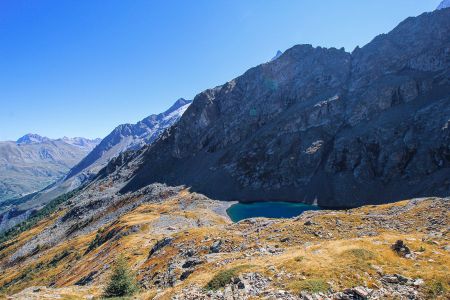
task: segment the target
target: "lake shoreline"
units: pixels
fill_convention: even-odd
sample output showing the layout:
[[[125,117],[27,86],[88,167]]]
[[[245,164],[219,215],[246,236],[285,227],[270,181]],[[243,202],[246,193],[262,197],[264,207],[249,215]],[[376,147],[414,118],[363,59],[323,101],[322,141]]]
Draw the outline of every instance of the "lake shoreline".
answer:
[[[292,218],[297,216],[306,211],[322,210],[322,208],[318,206],[301,203],[278,201],[260,201],[258,202],[239,202],[232,205],[226,210],[228,217],[235,223],[245,219],[262,217],[263,218]]]

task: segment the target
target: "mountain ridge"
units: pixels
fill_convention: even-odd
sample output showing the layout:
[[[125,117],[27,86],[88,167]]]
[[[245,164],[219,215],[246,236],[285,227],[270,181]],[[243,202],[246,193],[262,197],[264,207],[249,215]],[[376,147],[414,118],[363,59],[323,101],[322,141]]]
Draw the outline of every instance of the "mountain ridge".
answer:
[[[105,153],[118,144],[126,137],[131,137],[131,141],[127,141],[126,145],[122,145],[119,150],[108,156],[102,158],[110,159],[117,156],[121,152],[125,150],[136,150],[147,144],[151,143],[168,127],[175,123],[188,107],[192,101],[180,98],[167,110],[159,114],[153,114],[134,124],[123,124],[119,125],[108,135],[103,139],[101,143],[78,164],[71,169],[66,178],[70,178],[95,163],[95,161],[101,158]],[[98,168],[93,172],[95,173],[101,168]]]
[[[186,184],[195,191],[216,199],[249,201],[266,200],[279,200],[312,202],[317,198],[320,206],[354,206],[370,203],[379,203],[428,194],[445,197],[450,188],[445,179],[449,164],[446,152],[448,130],[441,131],[441,135],[430,135],[439,128],[445,128],[449,86],[446,79],[449,69],[447,57],[450,33],[449,10],[444,9],[405,20],[390,32],[376,37],[368,44],[349,53],[342,50],[299,45],[287,50],[276,60],[250,69],[242,75],[221,86],[199,93],[178,123],[156,143],[146,149],[135,161],[140,166],[122,192],[132,191],[153,182],[162,182],[172,185]],[[425,176],[422,164],[429,168],[427,178],[418,185],[417,180]],[[417,122],[428,125],[422,128],[413,125]],[[435,120],[432,124],[423,120],[431,117]],[[432,136],[427,141],[422,136]],[[436,153],[435,158],[430,157],[430,153]]]
[[[450,8],[450,0],[443,0],[437,8],[437,10],[443,9]]]

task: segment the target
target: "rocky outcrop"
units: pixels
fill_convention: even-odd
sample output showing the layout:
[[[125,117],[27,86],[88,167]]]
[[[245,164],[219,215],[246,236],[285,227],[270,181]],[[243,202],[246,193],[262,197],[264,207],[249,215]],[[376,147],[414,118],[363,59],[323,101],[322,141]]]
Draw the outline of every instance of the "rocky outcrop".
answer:
[[[300,45],[287,50],[278,59],[251,69],[241,76],[223,85],[200,93],[178,123],[158,141],[136,158],[140,166],[122,192],[132,191],[153,182],[163,182],[173,185],[184,184],[212,198],[227,200],[283,200],[309,202],[317,201],[319,205],[345,207],[371,203],[378,203],[425,195],[447,195],[450,191],[450,119],[450,10],[443,9],[414,18],[408,18],[388,34],[380,35],[367,45],[350,53],[336,49],[314,48],[309,45]]]

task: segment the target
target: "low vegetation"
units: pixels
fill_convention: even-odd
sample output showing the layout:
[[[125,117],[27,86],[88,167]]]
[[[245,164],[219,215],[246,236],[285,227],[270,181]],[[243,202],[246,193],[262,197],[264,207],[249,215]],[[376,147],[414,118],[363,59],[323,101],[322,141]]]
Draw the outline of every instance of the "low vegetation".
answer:
[[[356,258],[356,259],[365,261],[374,259],[376,256],[376,254],[366,249],[358,248],[354,248],[356,249],[350,249],[343,252],[343,255]]]
[[[311,279],[307,279],[300,281],[292,282],[289,287],[293,290],[297,292],[305,291],[314,293],[325,292],[329,289],[329,285],[327,284],[325,280],[318,278],[315,278]]]
[[[448,290],[448,285],[447,285],[441,281],[437,280],[435,280],[428,284],[427,289],[428,295],[431,299],[435,299],[445,294]]]
[[[255,220],[232,225],[205,208],[202,200],[194,201],[189,193],[181,199],[176,198],[160,203],[144,203],[109,223],[102,224],[95,231],[83,232],[53,247],[45,248],[47,244],[42,242],[30,244],[30,253],[39,244],[38,255],[27,255],[13,267],[6,268],[4,273],[0,274],[0,291],[12,296],[23,292],[24,288],[48,286],[48,290],[33,293],[31,288],[19,295],[25,299],[27,295],[72,294],[99,299],[103,297],[123,299],[150,299],[157,293],[161,299],[169,299],[176,294],[185,297],[180,299],[192,299],[192,295],[220,295],[230,286],[237,293],[258,289],[270,291],[275,298],[279,289],[296,296],[302,291],[309,294],[332,291],[343,291],[356,287],[366,287],[376,291],[382,287],[392,291],[397,284],[385,283],[381,277],[397,274],[423,283],[417,286],[406,284],[399,287],[417,291],[422,299],[447,299],[449,294],[448,275],[448,242],[445,237],[434,233],[446,229],[448,222],[448,203],[442,200],[424,200],[413,205],[406,202],[355,209],[350,212],[344,211],[322,212],[295,220]],[[48,222],[41,222],[31,230],[4,244],[16,242],[0,251],[0,262],[6,263],[30,236],[35,236],[45,228],[51,228],[55,213]],[[400,257],[391,247],[400,238],[415,253],[413,258]],[[155,243],[165,238],[172,239],[171,245],[149,257],[148,253]],[[378,230],[374,236],[372,228],[378,225],[378,220],[384,220],[385,228]],[[212,252],[211,246],[219,238],[222,242],[217,253]],[[429,222],[429,217],[446,223],[433,225]],[[126,253],[127,259],[114,259],[122,253]],[[287,235],[290,242],[284,243],[279,241]],[[110,265],[113,260],[113,270],[107,270],[104,266]],[[394,218],[384,218],[391,215],[393,211],[398,213]],[[137,292],[137,278],[142,285]],[[304,225],[307,218],[312,224]],[[378,218],[366,218],[377,214]],[[427,229],[432,225],[434,230]]]
[[[40,210],[33,213],[31,215],[28,219],[22,222],[8,230],[0,234],[0,243],[3,243],[17,236],[21,233],[30,229],[34,226],[40,221],[44,219],[50,215],[57,210],[59,206],[67,201],[71,198],[75,196],[82,188],[79,188],[72,191],[62,195],[54,199],[47,204]]]
[[[251,266],[247,265],[241,265],[243,266],[239,266],[229,269],[220,271],[207,283],[206,288],[208,290],[217,290],[224,287],[231,282],[232,279],[236,277],[243,271],[249,268]]]

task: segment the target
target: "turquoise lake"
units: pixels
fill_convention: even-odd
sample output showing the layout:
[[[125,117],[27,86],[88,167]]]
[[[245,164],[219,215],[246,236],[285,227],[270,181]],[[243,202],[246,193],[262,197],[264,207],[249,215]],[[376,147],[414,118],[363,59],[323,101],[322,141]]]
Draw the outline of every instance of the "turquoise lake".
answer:
[[[256,217],[279,218],[291,218],[300,215],[302,212],[310,210],[320,210],[320,207],[316,206],[299,203],[285,202],[254,202],[252,203],[238,203],[233,205],[228,208],[227,213],[233,222],[237,222],[241,220]]]

